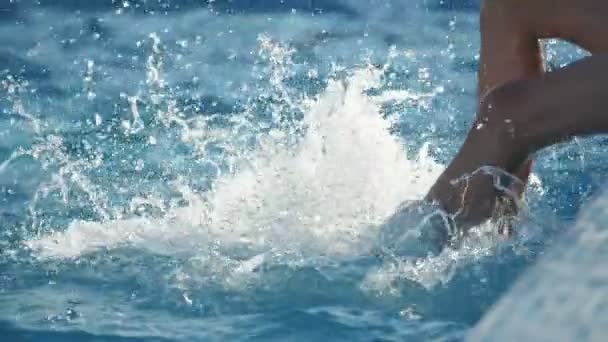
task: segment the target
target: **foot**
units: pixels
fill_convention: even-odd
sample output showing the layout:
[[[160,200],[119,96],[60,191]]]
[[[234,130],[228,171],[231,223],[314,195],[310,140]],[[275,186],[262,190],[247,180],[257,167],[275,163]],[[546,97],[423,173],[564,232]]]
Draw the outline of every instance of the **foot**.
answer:
[[[518,144],[515,132],[516,128],[509,119],[504,119],[500,116],[494,113],[492,117],[482,117],[475,122],[457,156],[447,168],[427,195],[427,199],[437,202],[442,205],[447,212],[453,215],[455,220],[460,227],[467,228],[479,224],[488,219],[493,215],[498,198],[508,191],[508,187],[501,189],[499,180],[510,172],[514,172],[524,161],[522,149]],[[520,184],[520,189],[525,188],[517,178],[511,185]]]

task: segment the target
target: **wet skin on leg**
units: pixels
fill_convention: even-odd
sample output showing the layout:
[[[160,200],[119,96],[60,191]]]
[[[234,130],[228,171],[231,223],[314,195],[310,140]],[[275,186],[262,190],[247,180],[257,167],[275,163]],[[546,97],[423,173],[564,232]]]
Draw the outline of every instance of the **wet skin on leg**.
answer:
[[[468,178],[467,182],[452,182],[486,165],[492,165],[514,174],[526,182],[529,174],[529,155],[543,147],[579,135],[608,133],[608,117],[602,108],[607,108],[608,100],[602,100],[608,93],[608,62],[605,54],[608,50],[608,24],[605,20],[608,15],[608,3],[600,0],[484,0],[481,5],[481,54],[478,89],[480,97],[478,114],[471,130],[458,154],[430,190],[426,199],[440,203],[449,213],[455,214],[457,223],[464,228],[481,223],[491,216],[501,192],[494,187],[494,178],[478,173]],[[555,72],[544,74],[538,38],[562,38],[585,48],[595,56]],[[514,191],[524,191],[522,187]]]

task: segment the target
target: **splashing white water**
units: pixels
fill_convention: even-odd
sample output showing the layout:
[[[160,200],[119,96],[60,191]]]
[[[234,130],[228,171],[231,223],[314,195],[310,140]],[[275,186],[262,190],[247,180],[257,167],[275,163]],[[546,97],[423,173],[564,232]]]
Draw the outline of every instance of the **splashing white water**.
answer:
[[[296,151],[285,150],[273,142],[264,147],[252,168],[220,182],[212,199],[212,221],[233,234],[262,243],[267,239],[280,240],[282,245],[296,245],[297,249],[313,247],[330,254],[352,253],[359,247],[359,242],[374,235],[374,226],[392,213],[402,200],[421,198],[439,171],[439,167],[423,154],[417,160],[408,160],[400,145],[387,131],[387,123],[380,117],[378,107],[362,94],[369,85],[375,85],[378,75],[371,70],[356,72],[346,85],[332,80],[325,92],[310,108],[305,118],[308,131]]]
[[[376,226],[392,213],[401,201],[421,198],[442,168],[423,152],[413,160],[408,159],[401,145],[388,131],[388,124],[380,115],[378,105],[365,95],[365,90],[378,84],[380,77],[378,70],[364,69],[355,72],[346,82],[331,81],[323,94],[310,102],[304,119],[307,131],[300,144],[294,148],[286,147],[282,131],[272,131],[248,167],[218,180],[212,192],[191,200],[188,207],[175,209],[162,219],[137,219],[99,223],[73,222],[66,231],[59,231],[38,240],[27,241],[27,245],[46,257],[73,257],[101,248],[111,248],[126,244],[148,248],[158,244],[192,246],[192,235],[199,235],[199,241],[217,241],[223,244],[239,243],[260,250],[275,249],[326,254],[356,254],[365,243],[370,243],[376,232]]]
[[[495,233],[496,227],[492,224],[488,223],[471,229],[457,249],[446,247],[440,254],[435,256],[430,255],[425,258],[393,258],[387,261],[381,266],[369,272],[361,285],[362,290],[373,294],[399,296],[398,284],[400,280],[406,279],[418,283],[427,289],[431,289],[438,284],[447,283],[461,266],[481,257],[490,255],[494,251],[500,236]]]
[[[389,121],[383,117],[380,107],[383,103],[433,97],[442,92],[440,88],[425,94],[403,91],[384,91],[371,97],[367,91],[381,87],[384,68],[364,67],[350,72],[348,76],[331,79],[322,93],[314,98],[296,98],[282,81],[290,72],[292,49],[277,46],[265,37],[259,41],[268,56],[271,91],[279,95],[281,105],[273,107],[273,123],[281,122],[280,112],[299,111],[305,115],[297,124],[303,134],[294,140],[294,126],[275,124],[268,132],[257,133],[258,147],[252,154],[229,145],[240,129],[212,128],[203,116],[186,118],[171,95],[162,75],[161,52],[159,37],[153,36],[153,57],[149,58],[147,92],[128,98],[134,120],[139,120],[138,102],[151,107],[157,121],[166,127],[178,126],[181,141],[191,145],[197,156],[204,156],[206,145],[212,140],[228,147],[229,157],[240,157],[241,161],[230,164],[232,172],[219,176],[210,191],[199,193],[178,181],[169,186],[181,194],[187,205],[165,207],[152,197],[133,199],[132,208],[142,203],[161,208],[161,217],[108,218],[98,222],[73,221],[67,228],[25,241],[25,245],[41,258],[73,258],[97,251],[129,246],[167,255],[188,254],[193,265],[208,262],[218,266],[206,265],[225,276],[226,285],[236,284],[273,256],[291,255],[293,260],[319,256],[338,256],[355,257],[369,254],[377,240],[380,226],[403,201],[413,201],[421,199],[443,168],[429,157],[427,145],[415,157],[408,157],[403,144],[389,133]],[[489,249],[473,241],[460,251],[446,250],[441,255],[415,261],[398,261],[371,272],[362,287],[379,291],[395,280],[407,278],[429,286],[449,278],[462,261]],[[247,110],[231,120],[237,122],[250,120]]]
[[[28,86],[28,81],[17,79],[10,75],[7,75],[5,79],[0,79],[0,89],[8,102],[11,104],[11,113],[16,116],[26,121],[31,128],[33,132],[37,133],[37,134],[41,132],[41,124],[40,120],[26,110],[20,96],[25,92]]]

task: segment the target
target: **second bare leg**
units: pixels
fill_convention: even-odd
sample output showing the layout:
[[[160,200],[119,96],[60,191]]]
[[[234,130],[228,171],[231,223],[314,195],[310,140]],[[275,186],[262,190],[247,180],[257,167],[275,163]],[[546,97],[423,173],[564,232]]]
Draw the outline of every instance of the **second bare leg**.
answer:
[[[560,107],[563,98],[546,98],[552,94],[557,97],[569,95],[568,88],[558,88],[555,81],[544,80],[541,55],[538,38],[561,38],[579,45],[594,54],[608,52],[608,25],[604,23],[608,14],[608,2],[597,0],[482,0],[481,19],[482,36],[479,81],[480,106],[475,126],[492,116],[497,116],[487,106],[497,105],[503,108],[495,110],[499,112],[512,111],[508,114],[519,117],[534,113],[528,106],[539,106],[541,102],[527,102],[531,98],[537,98],[525,92],[533,89],[539,94],[549,94],[541,97],[546,108],[538,110],[544,114],[529,118],[536,128],[543,126],[537,119],[559,122],[552,118],[551,106],[554,101],[561,120],[571,120],[570,124],[585,122],[570,134],[591,134],[600,132],[584,132],[589,126],[590,119],[578,120],[577,111],[573,105],[576,98],[569,97],[571,113],[564,113],[565,107]],[[499,195],[491,180],[486,177],[472,177],[466,188],[451,182],[470,173],[480,166],[490,164],[515,174],[526,182],[529,172],[529,162],[504,155],[509,150],[500,144],[507,143],[499,139],[504,122],[496,128],[473,129],[456,157],[429,192],[427,198],[441,203],[449,213],[458,214],[458,220],[465,226],[473,225],[489,217]],[[575,87],[569,78],[578,75],[596,76],[588,66],[598,62],[586,62],[574,68],[578,72],[557,72],[557,77],[549,76],[548,80],[560,79]],[[549,130],[535,132],[535,136],[546,139],[541,143],[535,142],[536,148],[542,148],[556,139],[555,135],[568,127],[559,126],[553,133]],[[539,86],[528,87],[526,82],[518,84],[516,92],[510,91],[515,87],[503,85],[513,81],[541,79]],[[598,84],[592,84],[579,77],[578,84],[597,88]],[[591,104],[600,101],[589,94],[582,94]],[[599,72],[608,67],[599,62]],[[553,87],[553,90],[543,90],[544,85]],[[505,89],[509,89],[510,96],[504,96]],[[606,76],[600,73],[600,80]],[[603,116],[598,120],[605,120]]]

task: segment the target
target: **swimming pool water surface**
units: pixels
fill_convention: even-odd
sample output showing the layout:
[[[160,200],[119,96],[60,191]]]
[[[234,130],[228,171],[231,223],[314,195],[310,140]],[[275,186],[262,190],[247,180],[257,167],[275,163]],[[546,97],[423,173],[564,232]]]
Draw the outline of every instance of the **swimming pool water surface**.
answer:
[[[477,1],[391,0],[277,1],[210,1],[178,0],[90,1],[10,0],[0,2],[0,341],[371,341],[507,341],[530,338],[535,326],[556,324],[551,312],[559,311],[565,323],[555,326],[553,339],[539,333],[538,340],[563,340],[571,337],[595,340],[606,307],[602,287],[608,283],[599,263],[608,256],[599,243],[603,241],[604,196],[570,229],[585,201],[599,193],[606,168],[605,138],[582,140],[545,150],[537,157],[526,213],[518,224],[516,237],[508,241],[496,235],[490,223],[478,228],[458,247],[434,252],[424,239],[427,211],[404,215],[395,225],[387,221],[403,203],[420,200],[462,142],[475,112],[479,38]],[[580,50],[546,41],[550,67],[558,67],[583,56]],[[587,317],[588,326],[569,330],[573,317]],[[579,316],[574,309],[586,303],[593,314]],[[516,304],[519,297],[537,305]],[[551,290],[556,281],[565,285]]]

